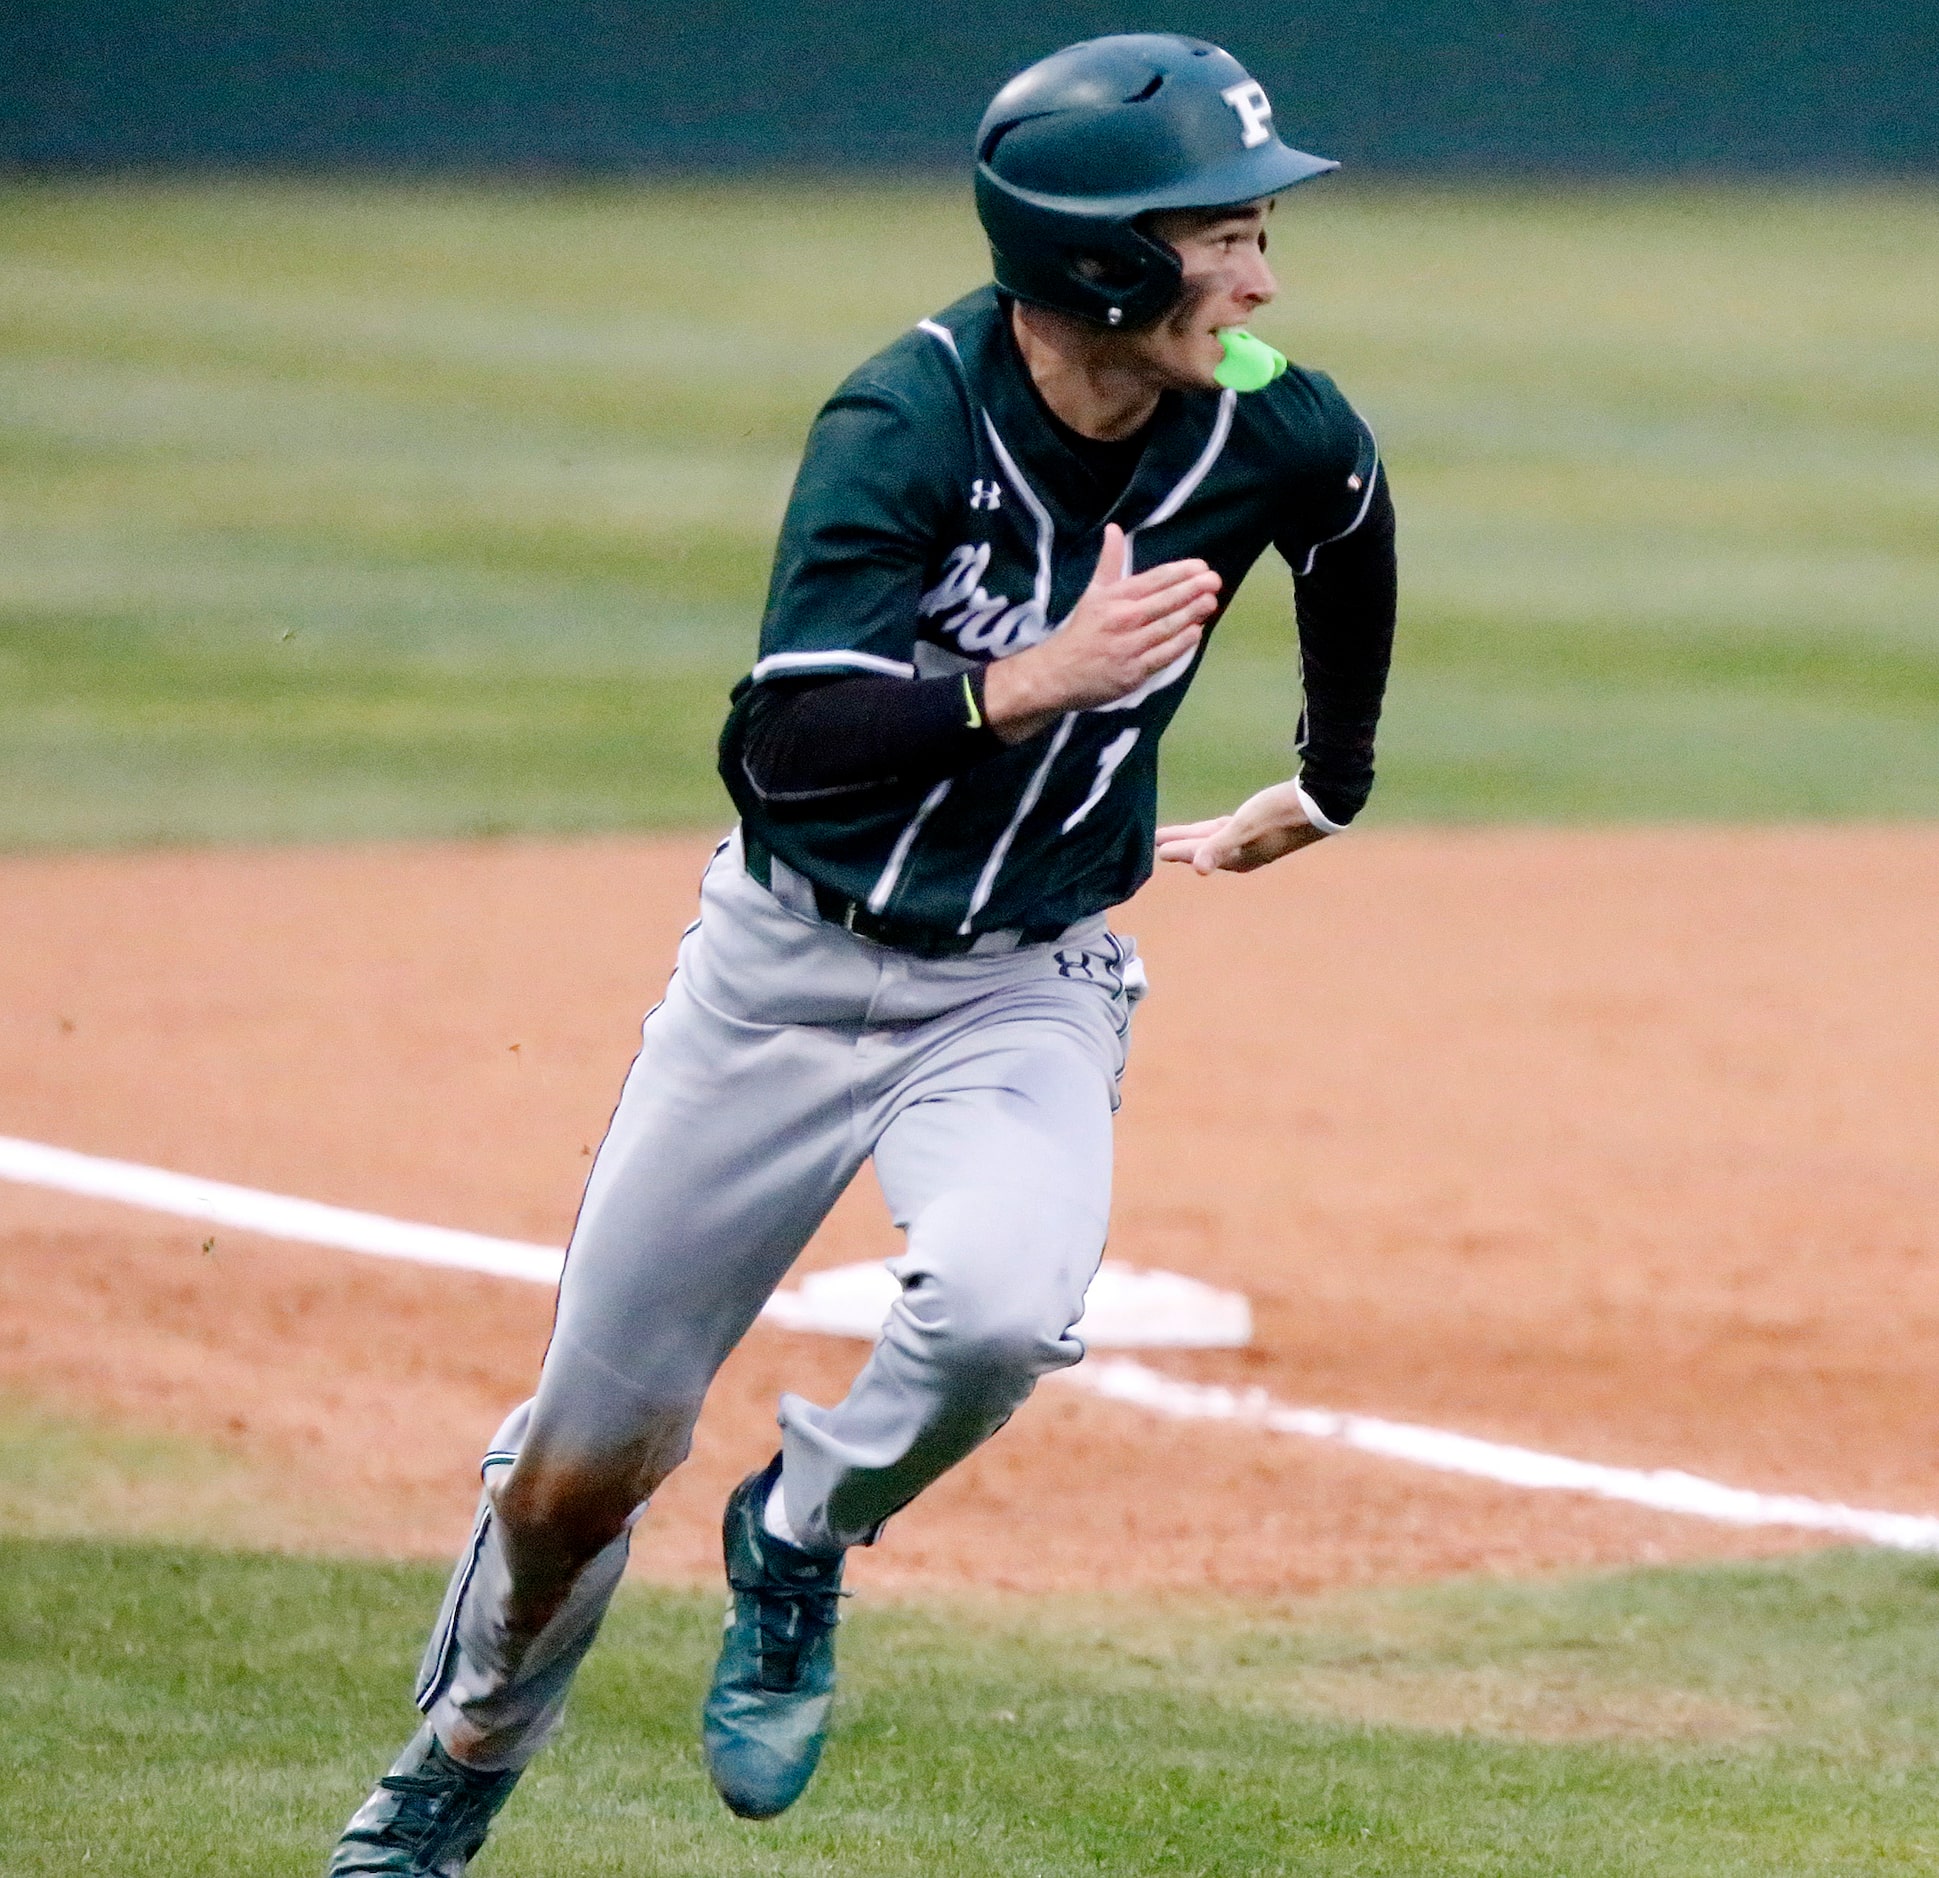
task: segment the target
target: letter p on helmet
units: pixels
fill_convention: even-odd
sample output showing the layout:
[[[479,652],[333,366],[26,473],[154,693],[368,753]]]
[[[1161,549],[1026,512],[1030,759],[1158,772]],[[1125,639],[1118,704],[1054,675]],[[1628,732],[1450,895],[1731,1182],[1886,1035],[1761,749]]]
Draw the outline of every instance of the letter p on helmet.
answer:
[[[1251,149],[1268,141],[1272,135],[1272,108],[1266,93],[1257,81],[1249,79],[1224,89],[1219,95],[1239,117],[1242,130],[1242,148]]]

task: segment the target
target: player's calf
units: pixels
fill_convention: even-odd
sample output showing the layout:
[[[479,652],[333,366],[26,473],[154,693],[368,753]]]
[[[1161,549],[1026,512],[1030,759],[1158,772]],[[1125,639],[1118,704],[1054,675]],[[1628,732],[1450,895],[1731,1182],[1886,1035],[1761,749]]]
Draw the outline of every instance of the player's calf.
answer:
[[[509,1573],[505,1624],[514,1635],[537,1636],[550,1623],[586,1567],[632,1527],[647,1498],[630,1471],[525,1463],[523,1457],[493,1499]]]

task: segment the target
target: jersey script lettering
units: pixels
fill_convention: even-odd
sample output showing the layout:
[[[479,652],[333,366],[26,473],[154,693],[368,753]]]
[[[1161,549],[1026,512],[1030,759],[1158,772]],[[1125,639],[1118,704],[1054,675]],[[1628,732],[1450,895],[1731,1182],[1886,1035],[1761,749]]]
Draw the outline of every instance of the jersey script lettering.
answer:
[[[948,613],[936,629],[952,638],[963,652],[1001,658],[1041,641],[1050,633],[1042,607],[1034,598],[1020,603],[989,594],[980,583],[991,559],[991,546],[987,543],[962,543],[945,558],[942,580],[918,598],[918,612],[925,619]]]

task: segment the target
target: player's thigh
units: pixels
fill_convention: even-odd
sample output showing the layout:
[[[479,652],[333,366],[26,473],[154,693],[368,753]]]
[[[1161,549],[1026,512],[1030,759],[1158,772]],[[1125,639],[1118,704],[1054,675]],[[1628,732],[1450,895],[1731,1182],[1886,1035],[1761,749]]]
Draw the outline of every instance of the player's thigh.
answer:
[[[856,1170],[862,1151],[849,1100],[848,1056],[838,1036],[820,1028],[744,1024],[697,1002],[676,981],[666,1002],[645,1025],[642,1045],[594,1167],[567,1257],[555,1327],[534,1412],[533,1438],[590,1450],[651,1444],[691,1417],[716,1368],[743,1334]]]
[[[1107,1017],[1068,997],[1029,999],[975,1023],[923,1067],[877,1141],[874,1163],[892,1214],[908,1235],[905,1253],[893,1268],[904,1285],[904,1306],[934,1325],[948,1324],[965,1344],[990,1346],[1058,1338],[1076,1313],[1102,1253],[1108,1221],[1112,1168],[1112,1113],[1120,1045]]]

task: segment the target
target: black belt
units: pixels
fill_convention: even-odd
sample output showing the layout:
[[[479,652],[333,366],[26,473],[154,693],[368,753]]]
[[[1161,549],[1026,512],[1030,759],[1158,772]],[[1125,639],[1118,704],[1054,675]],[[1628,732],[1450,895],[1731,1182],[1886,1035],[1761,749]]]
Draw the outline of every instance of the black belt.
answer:
[[[800,875],[812,890],[816,909],[822,919],[874,943],[929,960],[968,955],[985,935],[931,927],[915,922],[874,914],[865,904]],[[742,841],[748,874],[771,892],[773,852],[755,835],[743,828]],[[1060,936],[1068,927],[1061,923],[1053,926],[1015,928],[1017,944],[1045,943]]]

